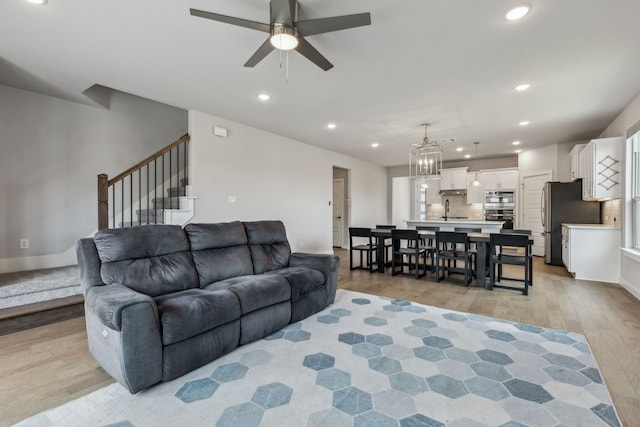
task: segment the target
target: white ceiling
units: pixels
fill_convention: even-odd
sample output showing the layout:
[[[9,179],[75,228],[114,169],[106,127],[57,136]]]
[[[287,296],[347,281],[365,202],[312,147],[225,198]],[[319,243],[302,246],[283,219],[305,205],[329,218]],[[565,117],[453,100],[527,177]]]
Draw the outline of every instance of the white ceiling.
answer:
[[[421,123],[430,122],[429,135],[432,139],[455,138],[456,142],[443,144],[445,160],[460,159],[465,152],[474,154],[473,141],[480,141],[477,157],[514,156],[511,142],[519,139],[523,150],[550,144],[581,141],[596,137],[640,91],[640,0],[524,0],[534,6],[532,12],[519,22],[507,22],[502,15],[519,0],[300,0],[300,20],[366,12],[371,12],[372,25],[307,38],[335,67],[326,73],[296,52],[288,54],[288,82],[286,75],[287,58],[274,51],[253,69],[242,66],[266,38],[264,33],[190,16],[189,7],[261,22],[269,22],[268,0],[48,0],[47,6],[34,6],[22,0],[2,0],[0,7],[0,83],[90,104],[83,91],[97,84],[183,108],[202,111],[385,166],[406,165],[410,143],[419,143],[424,133]],[[530,82],[532,88],[522,94],[513,90],[514,85]],[[272,96],[266,104],[256,98],[263,91]],[[532,123],[524,129],[517,124],[524,119]],[[331,132],[325,126],[333,121],[338,127]],[[381,145],[376,150],[369,146],[375,141]]]

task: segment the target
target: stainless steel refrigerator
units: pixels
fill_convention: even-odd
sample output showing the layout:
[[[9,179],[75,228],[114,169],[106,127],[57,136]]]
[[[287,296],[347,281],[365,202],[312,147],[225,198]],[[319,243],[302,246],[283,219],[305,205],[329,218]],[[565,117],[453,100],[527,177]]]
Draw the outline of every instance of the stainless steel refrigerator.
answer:
[[[545,239],[545,262],[554,265],[562,265],[562,223],[595,224],[600,223],[600,203],[596,201],[582,201],[582,179],[572,182],[546,182],[543,188],[542,197],[542,217]]]

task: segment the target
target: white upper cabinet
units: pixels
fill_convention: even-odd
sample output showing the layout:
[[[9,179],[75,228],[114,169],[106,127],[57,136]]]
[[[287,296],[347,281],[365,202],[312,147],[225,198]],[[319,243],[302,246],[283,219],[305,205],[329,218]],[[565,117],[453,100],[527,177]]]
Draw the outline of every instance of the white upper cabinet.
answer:
[[[580,157],[580,153],[587,144],[576,144],[570,152],[571,181],[574,181],[578,179],[583,178],[581,167]]]
[[[467,188],[467,166],[462,168],[458,168],[442,169],[441,172],[442,178],[440,184],[440,190],[463,190]]]
[[[480,181],[484,190],[517,190],[518,182],[518,173],[517,169],[497,169],[495,170],[484,170],[479,173]]]
[[[582,190],[583,200],[600,200],[617,199],[622,197],[622,166],[621,162],[623,138],[618,137],[591,140],[580,152],[579,156],[580,164],[580,171],[583,180],[582,185]]]
[[[478,186],[474,186],[473,183],[476,176],[476,172],[467,173],[467,204],[479,203],[483,203],[483,190],[482,183]],[[480,173],[478,173],[478,180],[480,180]]]

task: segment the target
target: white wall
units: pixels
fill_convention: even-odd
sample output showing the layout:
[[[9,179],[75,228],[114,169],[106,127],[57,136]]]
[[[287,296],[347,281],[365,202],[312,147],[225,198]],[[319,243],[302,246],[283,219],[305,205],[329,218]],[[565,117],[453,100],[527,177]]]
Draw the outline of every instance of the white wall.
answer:
[[[76,262],[73,246],[78,238],[88,235],[97,229],[97,210],[96,179],[98,173],[117,174],[172,142],[187,131],[187,111],[119,92],[113,91],[109,110],[89,106],[0,85],[0,272],[16,271],[73,264]],[[20,238],[30,238],[30,249],[19,249]]]
[[[526,173],[548,170],[552,170],[553,180],[558,180],[558,144],[552,144],[541,148],[523,151],[518,157],[518,167],[520,176],[526,175]]]
[[[191,140],[191,172],[192,194],[197,197],[195,215],[191,222],[222,222],[238,220],[278,219],[284,221],[292,250],[327,253],[332,253],[332,210],[329,203],[332,199],[333,165],[350,170],[350,223],[354,226],[369,226],[386,221],[387,198],[387,177],[385,168],[312,146],[235,122],[191,110],[188,115]],[[228,128],[228,136],[224,138],[213,136],[213,125]],[[236,203],[229,203],[229,196],[236,197]]]

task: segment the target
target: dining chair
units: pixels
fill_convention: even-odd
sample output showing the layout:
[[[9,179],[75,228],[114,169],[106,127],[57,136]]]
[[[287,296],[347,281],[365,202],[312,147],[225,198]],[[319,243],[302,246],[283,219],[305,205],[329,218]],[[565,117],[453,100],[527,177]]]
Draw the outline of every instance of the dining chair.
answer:
[[[503,229],[499,230],[501,234],[518,234],[530,236],[532,235],[532,231],[529,229]],[[530,252],[529,254],[530,258],[529,263],[530,272],[529,270],[530,277],[530,281],[529,286],[533,286],[533,257],[531,245],[532,243],[531,239],[529,239],[529,248]],[[510,252],[511,253],[517,253],[517,248],[509,248],[505,247],[502,248],[505,255]],[[498,270],[498,275],[499,281],[502,276],[502,265],[499,265]],[[503,249],[507,249],[506,251]]]
[[[374,256],[377,250],[377,245],[374,244],[370,228],[358,227],[349,227],[350,251],[349,250],[350,270],[359,269],[367,269],[371,272],[373,272]],[[360,258],[360,264],[354,267],[353,257],[354,251],[359,252]],[[366,267],[363,263],[363,257],[366,253]]]
[[[467,233],[472,232],[480,233],[482,231],[481,228],[463,227],[454,227],[454,231],[457,232]],[[477,247],[476,243],[470,243],[469,248],[469,253],[471,254],[472,258],[473,265],[476,266],[475,265],[477,261]],[[475,272],[475,267],[474,270]]]
[[[435,238],[435,232],[439,231],[439,226],[416,226],[416,229],[419,233],[420,239],[420,243],[421,247],[427,250],[427,256],[430,261],[432,271],[435,271],[435,255],[436,251]],[[420,231],[430,231],[434,234],[420,234]]]
[[[417,230],[403,230],[391,229],[392,237],[393,250],[392,261],[392,275],[402,274],[413,275],[418,279],[426,274],[428,269],[427,260],[427,250],[421,247],[419,243],[420,237]],[[399,265],[401,271],[396,271]],[[407,272],[405,272],[404,267],[407,267]]]
[[[463,283],[467,287],[471,281],[473,274],[471,255],[469,251],[469,239],[466,233],[446,231],[438,231],[436,234],[436,281],[446,280]],[[463,267],[458,266],[457,262],[463,262]],[[456,276],[460,275],[464,275],[462,279]]]
[[[392,251],[392,247],[393,247],[391,238],[387,239],[384,239],[384,252],[385,256],[384,263],[386,264],[389,260],[389,252]],[[391,230],[396,229],[396,225],[376,225],[375,229]]]
[[[522,291],[524,295],[528,295],[528,288],[532,283],[531,252],[528,235],[522,234],[492,233],[490,236],[490,276],[489,289],[500,288]],[[502,265],[523,266],[523,278],[507,278],[501,275],[501,270]],[[504,280],[514,281],[523,283],[523,287],[518,287],[511,284],[503,283]],[[520,249],[517,253],[504,252],[503,247],[508,247]],[[499,269],[497,281],[496,278],[496,268]],[[523,250],[523,255],[519,252]]]

